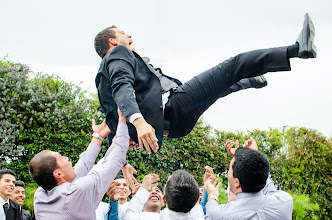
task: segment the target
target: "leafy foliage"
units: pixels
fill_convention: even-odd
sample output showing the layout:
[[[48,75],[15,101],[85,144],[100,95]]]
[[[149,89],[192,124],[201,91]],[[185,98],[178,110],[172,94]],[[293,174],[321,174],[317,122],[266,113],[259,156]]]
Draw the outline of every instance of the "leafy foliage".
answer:
[[[26,66],[19,64],[6,63],[0,65],[0,79],[1,105],[0,117],[1,143],[0,147],[2,166],[6,166],[16,171],[19,179],[28,182],[32,181],[27,171],[29,162],[35,154],[45,149],[57,151],[64,155],[69,157],[73,162],[77,161],[80,153],[84,151],[91,137],[91,121],[92,117],[100,118],[101,112],[95,113],[84,92],[77,86],[62,80],[58,77],[45,74],[36,74],[33,78],[29,78],[29,70]],[[10,164],[5,164],[6,160]]]

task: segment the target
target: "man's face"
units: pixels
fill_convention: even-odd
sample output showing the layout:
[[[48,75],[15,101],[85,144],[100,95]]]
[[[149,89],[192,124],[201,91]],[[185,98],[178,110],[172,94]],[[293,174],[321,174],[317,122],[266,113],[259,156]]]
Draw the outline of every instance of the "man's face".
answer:
[[[21,206],[23,203],[25,199],[25,191],[24,187],[18,186],[17,185],[14,189],[13,193],[11,194],[10,199],[16,202]]]
[[[69,160],[68,157],[63,156],[56,152],[52,152],[53,155],[56,159],[57,166],[60,168],[56,169],[62,172],[64,180],[67,182],[71,182],[76,178],[76,174],[73,167],[72,168],[72,164]]]
[[[159,210],[160,213],[161,208],[164,206],[163,195],[160,189],[156,186],[154,188],[153,186],[150,192],[150,196],[147,202],[144,210],[148,211],[151,210]]]
[[[199,200],[201,200],[203,196],[203,187],[200,187],[199,190]]]
[[[118,182],[117,187],[118,185],[119,189],[118,195],[120,200],[127,200],[127,198],[131,193],[131,192],[128,185],[127,184],[125,179],[123,178],[121,178],[116,180]]]
[[[228,182],[230,186],[230,190],[234,193],[235,179],[237,178],[234,178],[233,173],[233,165],[235,161],[235,157],[233,157],[230,163],[228,172],[227,176],[228,178]]]
[[[117,28],[113,28],[111,29],[115,32],[115,36],[117,36],[113,39],[117,42],[118,45],[122,45],[128,48],[128,49],[132,49],[131,48],[130,44],[131,45],[133,41],[132,40],[131,35],[129,35],[125,34],[125,32]]]
[[[12,193],[15,187],[15,184],[16,180],[15,176],[14,176],[10,174],[3,174],[1,179],[0,180],[0,195],[6,202],[8,198]]]

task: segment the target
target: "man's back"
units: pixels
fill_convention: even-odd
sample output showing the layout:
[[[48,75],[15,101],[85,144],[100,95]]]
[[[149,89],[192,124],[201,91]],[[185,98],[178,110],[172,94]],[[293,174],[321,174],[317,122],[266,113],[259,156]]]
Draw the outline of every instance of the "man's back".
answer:
[[[291,196],[287,193],[283,191],[276,190],[272,181],[268,180],[266,187],[262,190],[256,193],[241,193],[237,194],[237,200],[223,205],[218,206],[216,201],[212,201],[207,203],[208,216],[210,220],[219,219],[250,219],[254,220],[259,219],[283,219],[292,219],[293,200]]]

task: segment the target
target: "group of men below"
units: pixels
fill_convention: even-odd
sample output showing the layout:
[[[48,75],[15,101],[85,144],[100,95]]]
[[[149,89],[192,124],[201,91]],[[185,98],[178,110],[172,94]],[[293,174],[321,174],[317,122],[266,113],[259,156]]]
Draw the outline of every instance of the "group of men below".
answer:
[[[218,205],[220,183],[213,173],[212,168],[206,166],[204,178],[204,195],[200,205],[199,202],[199,187],[193,176],[188,172],[181,169],[174,172],[168,179],[164,189],[156,183],[160,178],[155,174],[149,174],[144,177],[141,184],[136,183],[132,189],[135,194],[129,203],[125,202],[130,193],[129,188],[123,189],[126,184],[124,178],[113,181],[120,170],[125,164],[129,141],[128,129],[126,124],[126,120],[119,110],[120,118],[116,134],[111,145],[101,160],[95,166],[95,161],[99,153],[103,138],[111,132],[105,122],[97,126],[93,120],[93,135],[92,140],[86,151],[81,154],[79,160],[74,168],[68,158],[56,152],[46,150],[39,153],[31,160],[29,167],[30,174],[40,187],[36,191],[34,197],[34,213],[37,220],[74,219],[88,220],[97,219],[105,204],[100,204],[106,192],[111,202],[104,212],[104,219],[206,219],[291,219],[293,203],[291,196],[285,192],[277,190],[268,176],[270,167],[267,157],[259,151],[256,142],[252,139],[248,140],[241,148],[237,141],[234,148],[232,141],[227,141],[225,145],[228,152],[233,158],[230,163],[228,174],[229,188],[236,196],[236,200],[222,205]],[[167,207],[162,209],[165,202]]]

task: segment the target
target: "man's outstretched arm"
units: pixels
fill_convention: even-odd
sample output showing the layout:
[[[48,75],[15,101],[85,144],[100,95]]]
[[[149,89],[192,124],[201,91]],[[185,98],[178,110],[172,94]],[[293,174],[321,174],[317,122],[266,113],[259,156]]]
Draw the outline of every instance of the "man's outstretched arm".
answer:
[[[111,61],[108,67],[109,77],[112,90],[112,95],[115,102],[125,117],[127,118],[138,113],[139,117],[134,119],[132,122],[136,129],[140,148],[142,151],[144,146],[147,152],[151,154],[150,146],[155,153],[159,149],[158,140],[155,134],[155,129],[149,124],[145,120],[141,114],[138,104],[137,104],[134,92],[134,82],[135,78],[134,73],[134,69],[135,63],[133,59],[132,55],[128,49],[120,45],[113,50],[115,54],[120,54],[123,59],[116,59]]]

